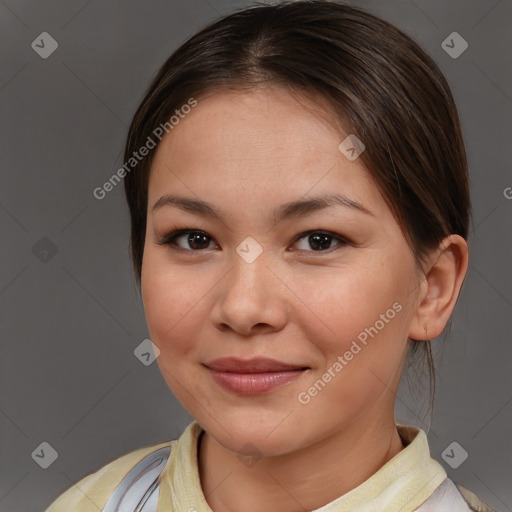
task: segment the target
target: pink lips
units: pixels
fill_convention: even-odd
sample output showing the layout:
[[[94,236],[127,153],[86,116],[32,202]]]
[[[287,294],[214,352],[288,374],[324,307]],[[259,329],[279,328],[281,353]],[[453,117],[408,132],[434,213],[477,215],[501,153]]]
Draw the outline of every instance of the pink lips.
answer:
[[[209,368],[211,375],[217,383],[226,389],[241,394],[256,394],[264,392],[287,383],[299,377],[308,367],[284,363],[272,359],[260,358],[245,360],[234,358],[220,358],[205,365]]]

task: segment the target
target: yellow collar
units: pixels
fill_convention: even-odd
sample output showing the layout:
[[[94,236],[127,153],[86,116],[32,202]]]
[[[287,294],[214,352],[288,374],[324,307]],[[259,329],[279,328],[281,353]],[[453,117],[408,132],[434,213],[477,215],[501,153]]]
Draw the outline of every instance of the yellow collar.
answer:
[[[391,512],[399,510],[403,512],[412,512],[422,504],[435,490],[447,476],[441,465],[431,458],[426,435],[423,430],[411,426],[396,425],[404,444],[404,449],[388,462],[366,481],[347,493],[313,512]],[[195,420],[186,429],[175,445],[160,478],[159,510],[178,511],[212,512],[202,492],[197,461],[197,445],[202,429]]]

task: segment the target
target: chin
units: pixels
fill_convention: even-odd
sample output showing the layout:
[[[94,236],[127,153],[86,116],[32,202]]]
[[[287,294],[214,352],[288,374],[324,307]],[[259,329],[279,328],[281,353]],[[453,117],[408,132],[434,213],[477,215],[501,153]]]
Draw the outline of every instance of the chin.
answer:
[[[245,413],[233,409],[233,413],[225,414],[219,419],[210,417],[203,412],[197,421],[216,441],[229,451],[243,455],[276,456],[283,455],[300,448],[301,440],[305,433],[303,425],[296,421],[287,421],[293,414],[286,420],[286,414],[272,415],[262,415],[260,411]]]

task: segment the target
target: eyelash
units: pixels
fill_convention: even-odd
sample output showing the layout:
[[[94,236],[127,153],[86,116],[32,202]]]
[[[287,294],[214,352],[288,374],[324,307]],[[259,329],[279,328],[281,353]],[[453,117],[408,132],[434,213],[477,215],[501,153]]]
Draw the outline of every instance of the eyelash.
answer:
[[[156,242],[158,245],[167,246],[174,251],[193,253],[200,253],[210,249],[186,249],[175,244],[175,240],[180,236],[188,234],[198,234],[203,235],[213,242],[213,238],[203,231],[198,229],[190,228],[173,228],[166,236],[157,236]],[[329,237],[338,242],[338,245],[329,248],[325,250],[305,250],[299,249],[298,251],[310,253],[329,253],[338,248],[352,244],[349,240],[336,233],[322,230],[308,230],[297,235],[292,242],[294,244],[300,240],[314,234],[321,234]]]

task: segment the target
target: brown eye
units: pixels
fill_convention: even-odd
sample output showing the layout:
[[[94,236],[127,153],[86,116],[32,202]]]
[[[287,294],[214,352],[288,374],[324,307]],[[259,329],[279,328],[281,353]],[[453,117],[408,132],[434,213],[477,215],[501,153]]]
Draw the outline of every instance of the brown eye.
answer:
[[[200,250],[198,249],[203,249],[208,248],[209,240],[207,236],[201,233],[192,233],[187,236],[186,241],[190,248]]]
[[[313,231],[301,235],[296,241],[299,250],[313,252],[324,252],[338,245],[346,245],[348,242],[340,236],[332,233],[320,231]],[[334,242],[336,245],[332,246]]]
[[[313,250],[318,250],[329,249],[331,245],[332,241],[332,237],[328,235],[322,233],[320,234],[313,234],[308,236],[308,241]]]
[[[215,244],[212,246],[209,245],[213,242],[210,236],[201,231],[193,230],[178,230],[171,233],[157,242],[161,245],[166,245],[178,249],[192,251],[198,251],[216,247]]]

